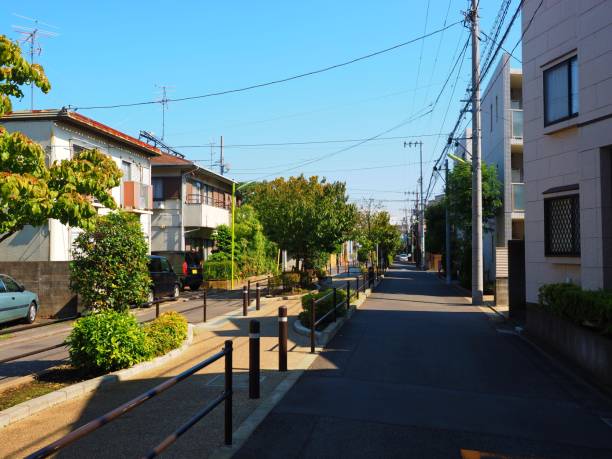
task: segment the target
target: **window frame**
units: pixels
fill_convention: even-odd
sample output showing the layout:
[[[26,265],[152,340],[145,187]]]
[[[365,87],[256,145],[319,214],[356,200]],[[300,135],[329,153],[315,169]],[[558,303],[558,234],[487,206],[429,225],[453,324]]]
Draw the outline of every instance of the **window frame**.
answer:
[[[580,110],[572,114],[572,92],[573,88],[572,75],[572,61],[575,61],[576,65],[578,63],[576,54],[575,54],[552,66],[548,67],[543,70],[543,100],[544,104],[543,108],[544,122],[544,128],[570,119],[575,118],[579,115]],[[548,119],[547,106],[548,108],[547,85],[547,73],[563,66],[566,66],[567,74],[567,111],[568,115],[551,121]],[[579,103],[579,96],[578,98],[578,105]]]
[[[556,196],[553,196],[544,198],[544,248],[546,257],[581,257],[580,217],[580,200],[579,193],[573,193]],[[572,236],[572,249],[567,252],[552,252],[550,245],[550,203],[553,201],[564,200],[562,199],[572,199],[573,210],[572,208],[572,213],[576,215],[576,219],[572,224],[571,232]],[[574,233],[577,228],[577,238]],[[575,245],[577,239],[577,247]]]

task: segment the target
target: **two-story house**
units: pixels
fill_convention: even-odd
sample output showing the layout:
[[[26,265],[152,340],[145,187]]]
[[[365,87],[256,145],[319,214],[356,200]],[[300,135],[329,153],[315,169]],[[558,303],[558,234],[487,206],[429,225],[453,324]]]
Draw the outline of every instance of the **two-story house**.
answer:
[[[212,233],[220,224],[231,225],[231,205],[233,180],[215,173],[179,156],[164,153],[152,161],[152,174],[154,209],[152,225],[152,243],[151,247],[153,251],[198,251],[205,260],[213,248]]]
[[[158,149],[126,134],[73,111],[63,109],[51,110],[17,111],[6,115],[0,119],[0,124],[10,132],[20,131],[45,149],[47,164],[69,159],[84,149],[96,148],[111,157],[123,172],[122,184],[112,190],[112,195],[120,208],[138,214],[145,237],[150,241],[152,208],[151,159],[162,155]],[[0,261],[67,261],[71,259],[72,243],[81,230],[77,228],[71,228],[51,218],[46,225],[39,227],[27,227],[0,243]],[[98,211],[103,214],[109,211],[100,205]]]
[[[481,106],[482,114],[482,157],[484,163],[495,166],[499,180],[502,185],[502,205],[484,233],[483,248],[485,278],[495,282],[496,301],[507,305],[508,271],[508,240],[524,239],[524,221],[525,217],[523,151],[523,127],[522,70],[510,67],[510,55],[504,52],[483,94]]]
[[[526,213],[525,228],[526,250],[526,297],[528,303],[537,303],[540,285],[557,282],[574,282],[587,289],[612,288],[612,2],[597,0],[560,0],[542,3],[537,0],[525,0],[522,13],[523,45],[524,152]]]

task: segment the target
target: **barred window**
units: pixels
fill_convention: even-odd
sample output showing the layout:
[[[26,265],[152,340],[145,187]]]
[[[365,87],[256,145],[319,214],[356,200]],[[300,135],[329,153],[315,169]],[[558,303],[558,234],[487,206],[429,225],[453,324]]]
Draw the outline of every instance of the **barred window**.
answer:
[[[546,256],[580,256],[580,218],[579,195],[577,194],[558,197],[544,199],[545,253]]]

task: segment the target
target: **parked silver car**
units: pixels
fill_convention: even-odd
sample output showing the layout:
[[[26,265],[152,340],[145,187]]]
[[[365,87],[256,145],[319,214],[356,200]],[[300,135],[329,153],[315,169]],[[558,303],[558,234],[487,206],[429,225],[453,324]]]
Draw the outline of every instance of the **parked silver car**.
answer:
[[[36,318],[39,306],[39,300],[37,295],[30,291],[25,290],[25,288],[8,275],[0,274],[0,323],[12,321],[21,319],[25,319],[28,323],[33,323]]]

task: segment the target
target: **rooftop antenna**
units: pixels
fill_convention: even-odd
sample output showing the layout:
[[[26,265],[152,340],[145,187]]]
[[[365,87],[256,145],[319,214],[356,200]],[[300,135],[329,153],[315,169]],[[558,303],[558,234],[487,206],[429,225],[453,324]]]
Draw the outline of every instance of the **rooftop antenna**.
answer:
[[[52,28],[59,29],[58,27],[29,17],[13,13],[13,15],[22,19],[30,21],[34,23],[34,27],[30,27],[15,25],[12,26],[15,32],[19,33],[22,37],[20,42],[29,44],[30,65],[34,65],[34,58],[35,54],[40,56],[42,49],[39,43],[39,38],[44,37],[53,38],[59,35],[58,33],[46,30],[40,28],[40,25]],[[33,81],[30,85],[31,93],[31,110],[34,110],[34,85]]]
[[[167,93],[168,89],[173,89],[173,87],[165,85],[156,85],[156,87],[160,88],[162,93],[162,97],[160,101],[162,108],[162,130],[161,139],[163,142],[165,135],[165,113],[168,107],[168,102]]]

